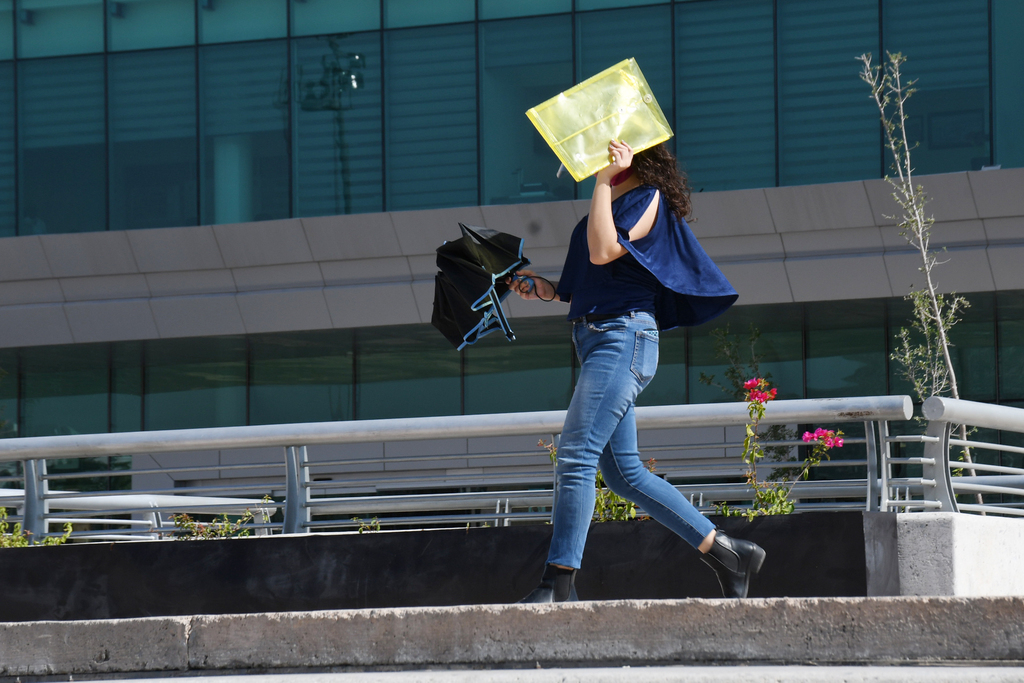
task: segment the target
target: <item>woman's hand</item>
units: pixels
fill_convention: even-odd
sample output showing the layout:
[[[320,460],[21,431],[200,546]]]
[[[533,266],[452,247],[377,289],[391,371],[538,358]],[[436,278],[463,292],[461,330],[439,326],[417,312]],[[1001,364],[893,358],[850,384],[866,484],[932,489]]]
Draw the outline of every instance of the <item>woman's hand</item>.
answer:
[[[597,173],[596,178],[598,183],[603,181],[608,182],[615,176],[631,166],[634,154],[632,148],[625,142],[612,140],[608,147],[611,160],[611,164]]]
[[[511,290],[516,293],[525,300],[533,300],[537,299],[547,301],[552,301],[555,297],[554,287],[546,280],[536,275],[533,271],[527,270],[522,270],[515,272],[518,279],[506,278],[506,284],[509,284]]]

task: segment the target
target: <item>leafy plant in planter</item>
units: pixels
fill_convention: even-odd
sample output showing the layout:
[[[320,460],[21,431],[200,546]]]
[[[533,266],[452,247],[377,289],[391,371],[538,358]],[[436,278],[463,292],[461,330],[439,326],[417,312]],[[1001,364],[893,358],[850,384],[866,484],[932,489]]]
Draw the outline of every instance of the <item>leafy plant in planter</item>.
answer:
[[[750,520],[758,516],[768,515],[791,514],[795,506],[789,495],[796,481],[808,478],[810,468],[819,464],[824,459],[829,459],[828,450],[843,446],[843,432],[819,428],[813,432],[804,432],[803,442],[814,444],[794,477],[786,479],[760,480],[757,473],[757,463],[766,456],[758,427],[765,414],[766,403],[775,399],[777,392],[764,378],[753,378],[743,383],[747,393],[748,412],[751,422],[746,425],[746,433],[743,445],[742,461],[747,465],[745,475],[748,486],[755,492],[751,507],[743,509],[735,508],[723,502],[715,505],[719,513],[726,516],[742,516]]]
[[[250,529],[245,526],[255,521],[255,514],[248,507],[244,514],[233,522],[226,514],[217,515],[211,522],[200,522],[184,512],[170,516],[176,529],[175,538],[179,540],[206,540],[222,538],[243,537],[250,537]],[[260,501],[264,503],[272,503],[270,496],[266,496]],[[264,524],[270,520],[264,510],[262,514]]]
[[[63,528],[63,535],[47,537],[37,544],[31,537],[31,532],[23,531],[21,523],[15,523],[10,531],[7,519],[7,508],[0,506],[0,548],[27,547],[31,545],[54,546],[62,545],[68,541],[72,532],[72,525],[66,522]]]
[[[637,516],[637,507],[634,503],[616,494],[605,484],[602,473],[598,470],[596,476],[596,491],[595,508],[593,520],[597,522],[638,520],[643,521],[650,519],[647,515]],[[548,450],[552,463],[557,463],[557,448],[552,440],[551,444],[540,440],[537,445]],[[656,469],[656,460],[652,458],[645,463],[646,468],[653,473]]]

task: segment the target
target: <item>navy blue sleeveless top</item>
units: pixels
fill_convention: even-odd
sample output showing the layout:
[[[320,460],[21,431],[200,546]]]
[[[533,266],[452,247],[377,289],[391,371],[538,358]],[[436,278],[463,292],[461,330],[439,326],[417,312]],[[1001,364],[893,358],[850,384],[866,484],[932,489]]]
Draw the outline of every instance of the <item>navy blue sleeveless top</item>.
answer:
[[[654,313],[662,330],[701,324],[723,313],[737,300],[738,294],[699,244],[686,223],[671,212],[660,193],[657,217],[649,234],[633,242],[629,241],[628,235],[650,204],[657,190],[653,186],[642,185],[622,195],[612,202],[613,219],[618,233],[618,241],[628,253],[605,265],[591,264],[587,239],[587,216],[574,229],[557,291],[561,299],[570,302],[569,320],[589,314],[618,314],[636,310],[650,311]]]

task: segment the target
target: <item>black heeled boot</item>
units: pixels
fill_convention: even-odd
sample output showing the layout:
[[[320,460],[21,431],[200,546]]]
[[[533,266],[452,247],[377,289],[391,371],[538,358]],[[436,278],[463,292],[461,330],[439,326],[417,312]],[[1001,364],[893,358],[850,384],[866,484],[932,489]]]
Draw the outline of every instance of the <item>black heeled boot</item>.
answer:
[[[743,598],[747,597],[751,577],[757,574],[763,564],[766,554],[762,548],[753,542],[731,538],[718,529],[712,547],[707,553],[702,555],[701,560],[716,572],[724,597],[729,598]]]
[[[574,584],[577,569],[566,569],[547,563],[539,586],[518,603],[543,603],[573,601],[579,601]]]

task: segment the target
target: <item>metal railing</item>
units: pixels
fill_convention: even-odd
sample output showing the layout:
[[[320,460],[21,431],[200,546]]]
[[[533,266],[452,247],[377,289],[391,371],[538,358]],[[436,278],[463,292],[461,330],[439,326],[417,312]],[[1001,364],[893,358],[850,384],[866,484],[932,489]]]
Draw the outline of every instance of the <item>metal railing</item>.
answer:
[[[565,416],[565,411],[536,412],[40,437],[0,440],[0,462],[23,462],[24,492],[19,515],[26,528],[39,538],[49,533],[49,524],[71,519],[88,520],[95,526],[124,527],[75,531],[80,538],[157,538],[171,533],[167,516],[173,512],[238,514],[246,508],[266,511],[251,526],[257,530],[299,533],[322,529],[355,529],[375,515],[383,525],[417,527],[547,520],[553,503],[552,468],[546,452],[538,448],[475,449],[470,444],[488,444],[502,437],[547,437],[556,440]],[[913,404],[907,396],[772,401],[761,424],[812,425],[863,424],[864,437],[848,437],[844,459],[821,463],[813,480],[796,482],[792,495],[799,509],[878,509],[886,494],[878,463],[885,463],[889,420],[909,420]],[[742,479],[743,466],[738,457],[743,425],[749,421],[745,402],[636,408],[637,424],[643,435],[669,429],[677,441],[642,448],[645,457],[658,456],[658,472],[708,513],[716,502],[749,503],[752,494]],[[47,473],[46,459],[158,454],[281,448],[276,461],[137,466],[121,472]],[[410,455],[338,456],[337,451],[311,458],[311,449],[328,446],[411,442],[441,444]],[[57,481],[110,475],[132,476],[132,489],[95,492],[56,490]],[[686,429],[718,428],[721,439],[688,439]],[[856,468],[857,476],[829,477],[837,468]],[[800,440],[772,443],[795,454]],[[765,468],[793,467],[792,461],[762,463]],[[138,484],[163,477],[168,485],[145,487]],[[452,440],[464,440],[465,446],[452,447]]]
[[[935,509],[1015,516],[1024,516],[1024,468],[978,461],[979,456],[983,459],[1001,459],[1003,454],[1024,456],[1024,448],[1001,442],[1013,435],[1024,435],[1024,409],[934,396],[927,399],[922,406],[922,413],[929,422],[924,438],[923,477],[928,484],[922,491],[927,494],[921,502],[928,504],[928,509]],[[996,430],[995,441],[988,441],[977,438],[960,439],[952,438],[952,431],[961,424],[977,430]],[[957,494],[979,494],[990,497],[989,501],[967,503],[957,499]],[[951,450],[959,454],[968,448],[974,462],[969,464],[959,459],[951,459]],[[960,476],[948,476],[955,470]]]

